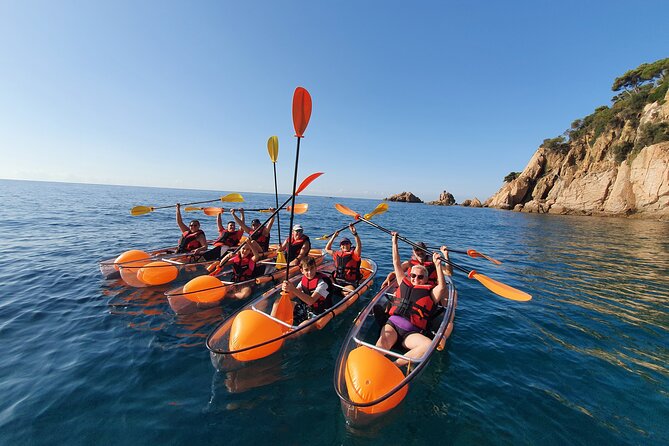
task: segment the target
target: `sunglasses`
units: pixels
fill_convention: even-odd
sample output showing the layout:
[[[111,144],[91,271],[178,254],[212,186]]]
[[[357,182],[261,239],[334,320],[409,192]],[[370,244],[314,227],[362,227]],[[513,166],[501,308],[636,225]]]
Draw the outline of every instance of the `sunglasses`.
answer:
[[[425,278],[425,275],[421,274],[417,274],[411,273],[410,276],[412,279],[416,279],[421,280]]]

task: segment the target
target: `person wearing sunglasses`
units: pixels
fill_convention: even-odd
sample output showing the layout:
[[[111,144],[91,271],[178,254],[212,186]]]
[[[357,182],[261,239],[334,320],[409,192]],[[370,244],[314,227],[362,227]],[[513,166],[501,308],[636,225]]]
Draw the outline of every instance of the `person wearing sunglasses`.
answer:
[[[339,231],[334,233],[326,245],[324,249],[328,254],[332,256],[335,264],[335,270],[333,274],[333,278],[336,284],[347,290],[354,290],[358,285],[362,276],[360,269],[361,263],[361,252],[362,246],[360,238],[352,222],[348,227],[356,242],[356,246],[352,247],[351,240],[345,237],[340,240],[340,251],[333,251],[331,248],[334,241],[339,235]]]
[[[432,316],[437,309],[438,304],[446,305],[448,297],[443,268],[437,268],[437,284],[433,286],[429,284],[427,267],[420,265],[413,265],[406,274],[399,257],[398,238],[398,233],[392,232],[392,249],[394,273],[398,286],[389,312],[390,316],[383,327],[376,345],[387,350],[392,348],[398,340],[409,351],[404,355],[413,358],[419,358],[428,350],[431,340],[424,333]],[[440,263],[440,252],[434,252],[431,259],[435,265]],[[446,246],[442,246],[440,250],[445,259],[449,259]],[[405,365],[408,361],[398,358],[395,363],[399,366]]]
[[[402,267],[403,271],[408,272],[410,268],[416,265],[422,265],[427,269],[428,275],[428,283],[433,286],[436,286],[437,282],[437,269],[435,263],[428,259],[427,248],[424,242],[419,242],[413,247],[411,259],[406,261],[402,262]],[[388,274],[382,285],[383,288],[395,280],[395,274],[394,271]],[[446,264],[444,272],[447,276],[453,273],[449,271],[450,265]]]
[[[180,208],[180,203],[176,203],[176,221],[182,233],[178,243],[177,252],[178,253],[192,252],[192,254],[199,254],[207,249],[207,242],[205,234],[200,228],[200,222],[197,220],[192,220],[187,227],[182,220]]]

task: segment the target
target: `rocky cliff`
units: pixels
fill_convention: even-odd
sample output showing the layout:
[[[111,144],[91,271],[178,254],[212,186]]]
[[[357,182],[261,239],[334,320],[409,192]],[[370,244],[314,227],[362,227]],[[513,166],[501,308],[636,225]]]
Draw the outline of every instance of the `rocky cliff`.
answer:
[[[644,90],[650,99],[662,87],[659,100],[639,105],[637,97],[637,110],[626,108],[635,98],[631,92],[628,96],[618,96],[619,102],[612,107],[599,107],[592,116],[573,122],[571,131],[567,131],[568,139],[561,137],[545,141],[534,154],[523,171],[507,183],[483,205],[491,207],[527,212],[592,215],[631,216],[669,220],[669,92],[664,86],[669,80],[664,78]]]
[[[389,201],[402,202],[419,203],[423,203],[423,201],[412,193],[410,192],[401,192],[403,193],[393,195],[383,199]]]

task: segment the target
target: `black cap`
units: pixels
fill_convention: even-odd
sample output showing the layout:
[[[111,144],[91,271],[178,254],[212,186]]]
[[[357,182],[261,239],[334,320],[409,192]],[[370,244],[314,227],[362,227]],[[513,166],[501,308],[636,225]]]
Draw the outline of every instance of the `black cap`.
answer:
[[[257,219],[253,219],[251,223],[252,225],[254,224],[258,224],[258,225],[260,224],[260,220],[256,218]]]

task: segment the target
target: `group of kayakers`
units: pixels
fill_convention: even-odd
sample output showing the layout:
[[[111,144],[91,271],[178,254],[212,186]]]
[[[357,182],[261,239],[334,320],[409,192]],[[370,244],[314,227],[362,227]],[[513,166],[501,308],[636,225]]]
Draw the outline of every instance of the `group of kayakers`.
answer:
[[[426,334],[429,322],[438,306],[447,304],[448,294],[444,275],[452,275],[452,268],[440,258],[448,259],[448,250],[444,245],[428,259],[425,243],[416,244],[410,260],[401,263],[398,246],[398,233],[392,232],[393,270],[384,281],[383,286],[396,282],[397,287],[391,308],[384,308],[383,327],[376,345],[388,350],[398,343],[408,350],[406,357],[419,358],[429,347],[431,340]],[[354,290],[362,278],[361,266],[362,242],[353,224],[348,225],[355,242],[355,246],[347,236],[339,240],[339,250],[333,250],[332,246],[340,231],[333,233],[325,246],[325,250],[334,260],[334,271],[331,277],[318,271],[315,260],[309,256],[311,242],[300,223],[292,227],[292,237],[287,238],[278,249],[289,261],[289,266],[299,265],[303,278],[295,285],[286,279],[281,289],[293,299],[293,324],[298,325],[306,321],[313,315],[321,314],[333,306],[333,294],[342,291]],[[240,282],[257,276],[259,270],[265,269],[257,266],[266,256],[269,249],[270,231],[274,221],[274,216],[263,226],[258,219],[253,219],[250,226],[246,225],[243,209],[229,211],[233,219],[223,226],[221,214],[216,215],[219,236],[214,242],[214,248],[207,250],[206,238],[198,220],[192,220],[187,227],[183,222],[179,203],[176,207],[176,221],[182,232],[178,247],[179,251],[201,256],[208,261],[219,259],[219,265],[232,265],[232,281]],[[249,286],[235,292],[234,297],[240,299],[249,297],[253,289]],[[452,330],[452,317],[442,341],[446,339]],[[407,360],[397,359],[397,365],[403,365]],[[243,241],[245,231],[249,236]]]

